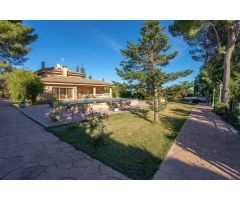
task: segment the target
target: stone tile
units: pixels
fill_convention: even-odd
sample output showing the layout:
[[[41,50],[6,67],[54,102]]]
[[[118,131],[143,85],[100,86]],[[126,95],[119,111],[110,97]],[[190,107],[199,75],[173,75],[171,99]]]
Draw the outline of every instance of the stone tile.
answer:
[[[239,142],[240,140],[240,133],[230,125],[223,121],[216,115],[212,112],[210,107],[205,105],[198,105],[193,110],[187,121],[182,128],[175,141],[161,165],[159,169],[154,175],[153,179],[191,179],[198,180],[205,179],[203,180],[214,179],[240,179],[240,159],[236,159],[240,154]]]
[[[24,171],[23,171],[21,176],[20,179],[28,179],[30,180],[35,178],[44,172],[45,168],[44,166],[38,165],[39,166],[28,167],[30,168],[25,168]]]
[[[69,172],[68,176],[73,179],[81,179],[81,178],[84,174],[86,170],[85,168],[78,167],[74,167],[70,169]]]
[[[83,158],[83,159],[80,160],[76,162],[74,162],[74,166],[79,167],[87,168],[92,165],[92,161],[88,159]]]
[[[110,176],[113,179],[119,179],[120,173],[108,167],[104,174],[101,174],[99,170],[100,162],[93,159],[88,155],[82,152],[77,150],[67,143],[61,141],[52,134],[44,130],[44,128],[22,114],[10,105],[7,101],[0,99],[0,175],[0,179],[43,179],[41,180],[50,179],[87,179],[87,175],[91,179],[109,179]],[[128,178],[123,175],[121,175],[121,179]]]

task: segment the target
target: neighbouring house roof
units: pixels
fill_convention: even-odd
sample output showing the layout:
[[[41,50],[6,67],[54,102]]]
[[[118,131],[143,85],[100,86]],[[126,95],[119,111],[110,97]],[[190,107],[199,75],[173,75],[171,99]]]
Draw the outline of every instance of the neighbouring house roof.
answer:
[[[51,73],[60,75],[61,74],[63,73],[63,70],[59,68],[55,67],[50,67],[46,68],[42,68],[36,71],[35,73],[39,74],[37,75],[42,75]],[[83,75],[83,73],[74,71],[67,69],[67,73],[70,75],[72,75],[82,77]]]
[[[78,84],[95,85],[105,85],[112,86],[113,84],[108,82],[92,79],[87,79],[79,77],[75,77],[57,76],[47,76],[49,77],[45,77],[41,78],[41,81],[45,83],[67,83]]]

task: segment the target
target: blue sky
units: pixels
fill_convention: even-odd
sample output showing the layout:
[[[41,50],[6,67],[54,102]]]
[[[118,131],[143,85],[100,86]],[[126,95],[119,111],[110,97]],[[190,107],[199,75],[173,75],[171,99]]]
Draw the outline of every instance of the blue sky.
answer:
[[[144,21],[24,21],[25,26],[26,25],[32,26],[39,37],[31,46],[32,50],[28,55],[29,60],[24,65],[25,67],[35,71],[39,69],[41,61],[45,61],[47,67],[55,66],[57,63],[67,65],[70,69],[75,70],[77,65],[81,66],[82,64],[85,66],[87,75],[91,75],[95,79],[105,79],[105,81],[122,81],[115,71],[115,67],[120,67],[119,63],[123,58],[119,50],[126,47],[127,41],[136,42],[142,25]],[[165,32],[169,35],[169,42],[172,46],[171,51],[178,51],[178,56],[164,69],[169,72],[174,72],[189,69],[195,70],[192,74],[187,77],[179,79],[171,84],[187,80],[192,81],[197,74],[201,63],[193,61],[189,53],[189,46],[183,41],[181,37],[172,37],[168,32],[166,27]],[[160,21],[160,25],[167,27],[173,22],[171,21]]]

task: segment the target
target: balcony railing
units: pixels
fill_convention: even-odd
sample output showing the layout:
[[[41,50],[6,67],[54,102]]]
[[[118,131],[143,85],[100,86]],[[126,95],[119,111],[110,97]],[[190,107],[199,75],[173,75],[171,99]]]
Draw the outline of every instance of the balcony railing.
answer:
[[[101,94],[97,94],[95,95],[97,99],[98,98],[105,98],[110,97],[110,93],[105,93]]]
[[[110,93],[105,93],[101,94],[95,94],[97,95],[89,94],[82,94],[78,96],[78,99],[82,99],[97,98],[110,98],[111,97]]]

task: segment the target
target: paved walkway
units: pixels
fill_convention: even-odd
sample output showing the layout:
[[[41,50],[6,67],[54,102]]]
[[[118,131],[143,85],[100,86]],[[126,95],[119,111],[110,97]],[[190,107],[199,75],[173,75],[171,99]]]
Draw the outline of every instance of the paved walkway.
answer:
[[[218,116],[211,112],[211,108],[208,106],[198,105],[192,112],[189,118],[182,128],[169,152],[168,152],[167,156],[156,173],[153,179],[226,179],[240,179],[240,134],[230,125],[222,121]]]
[[[3,99],[0,99],[0,179],[128,179],[125,176],[98,161],[93,159],[83,152],[75,150],[71,145],[61,141],[52,134],[45,131],[42,127],[19,112],[14,108],[10,106],[9,102]]]

